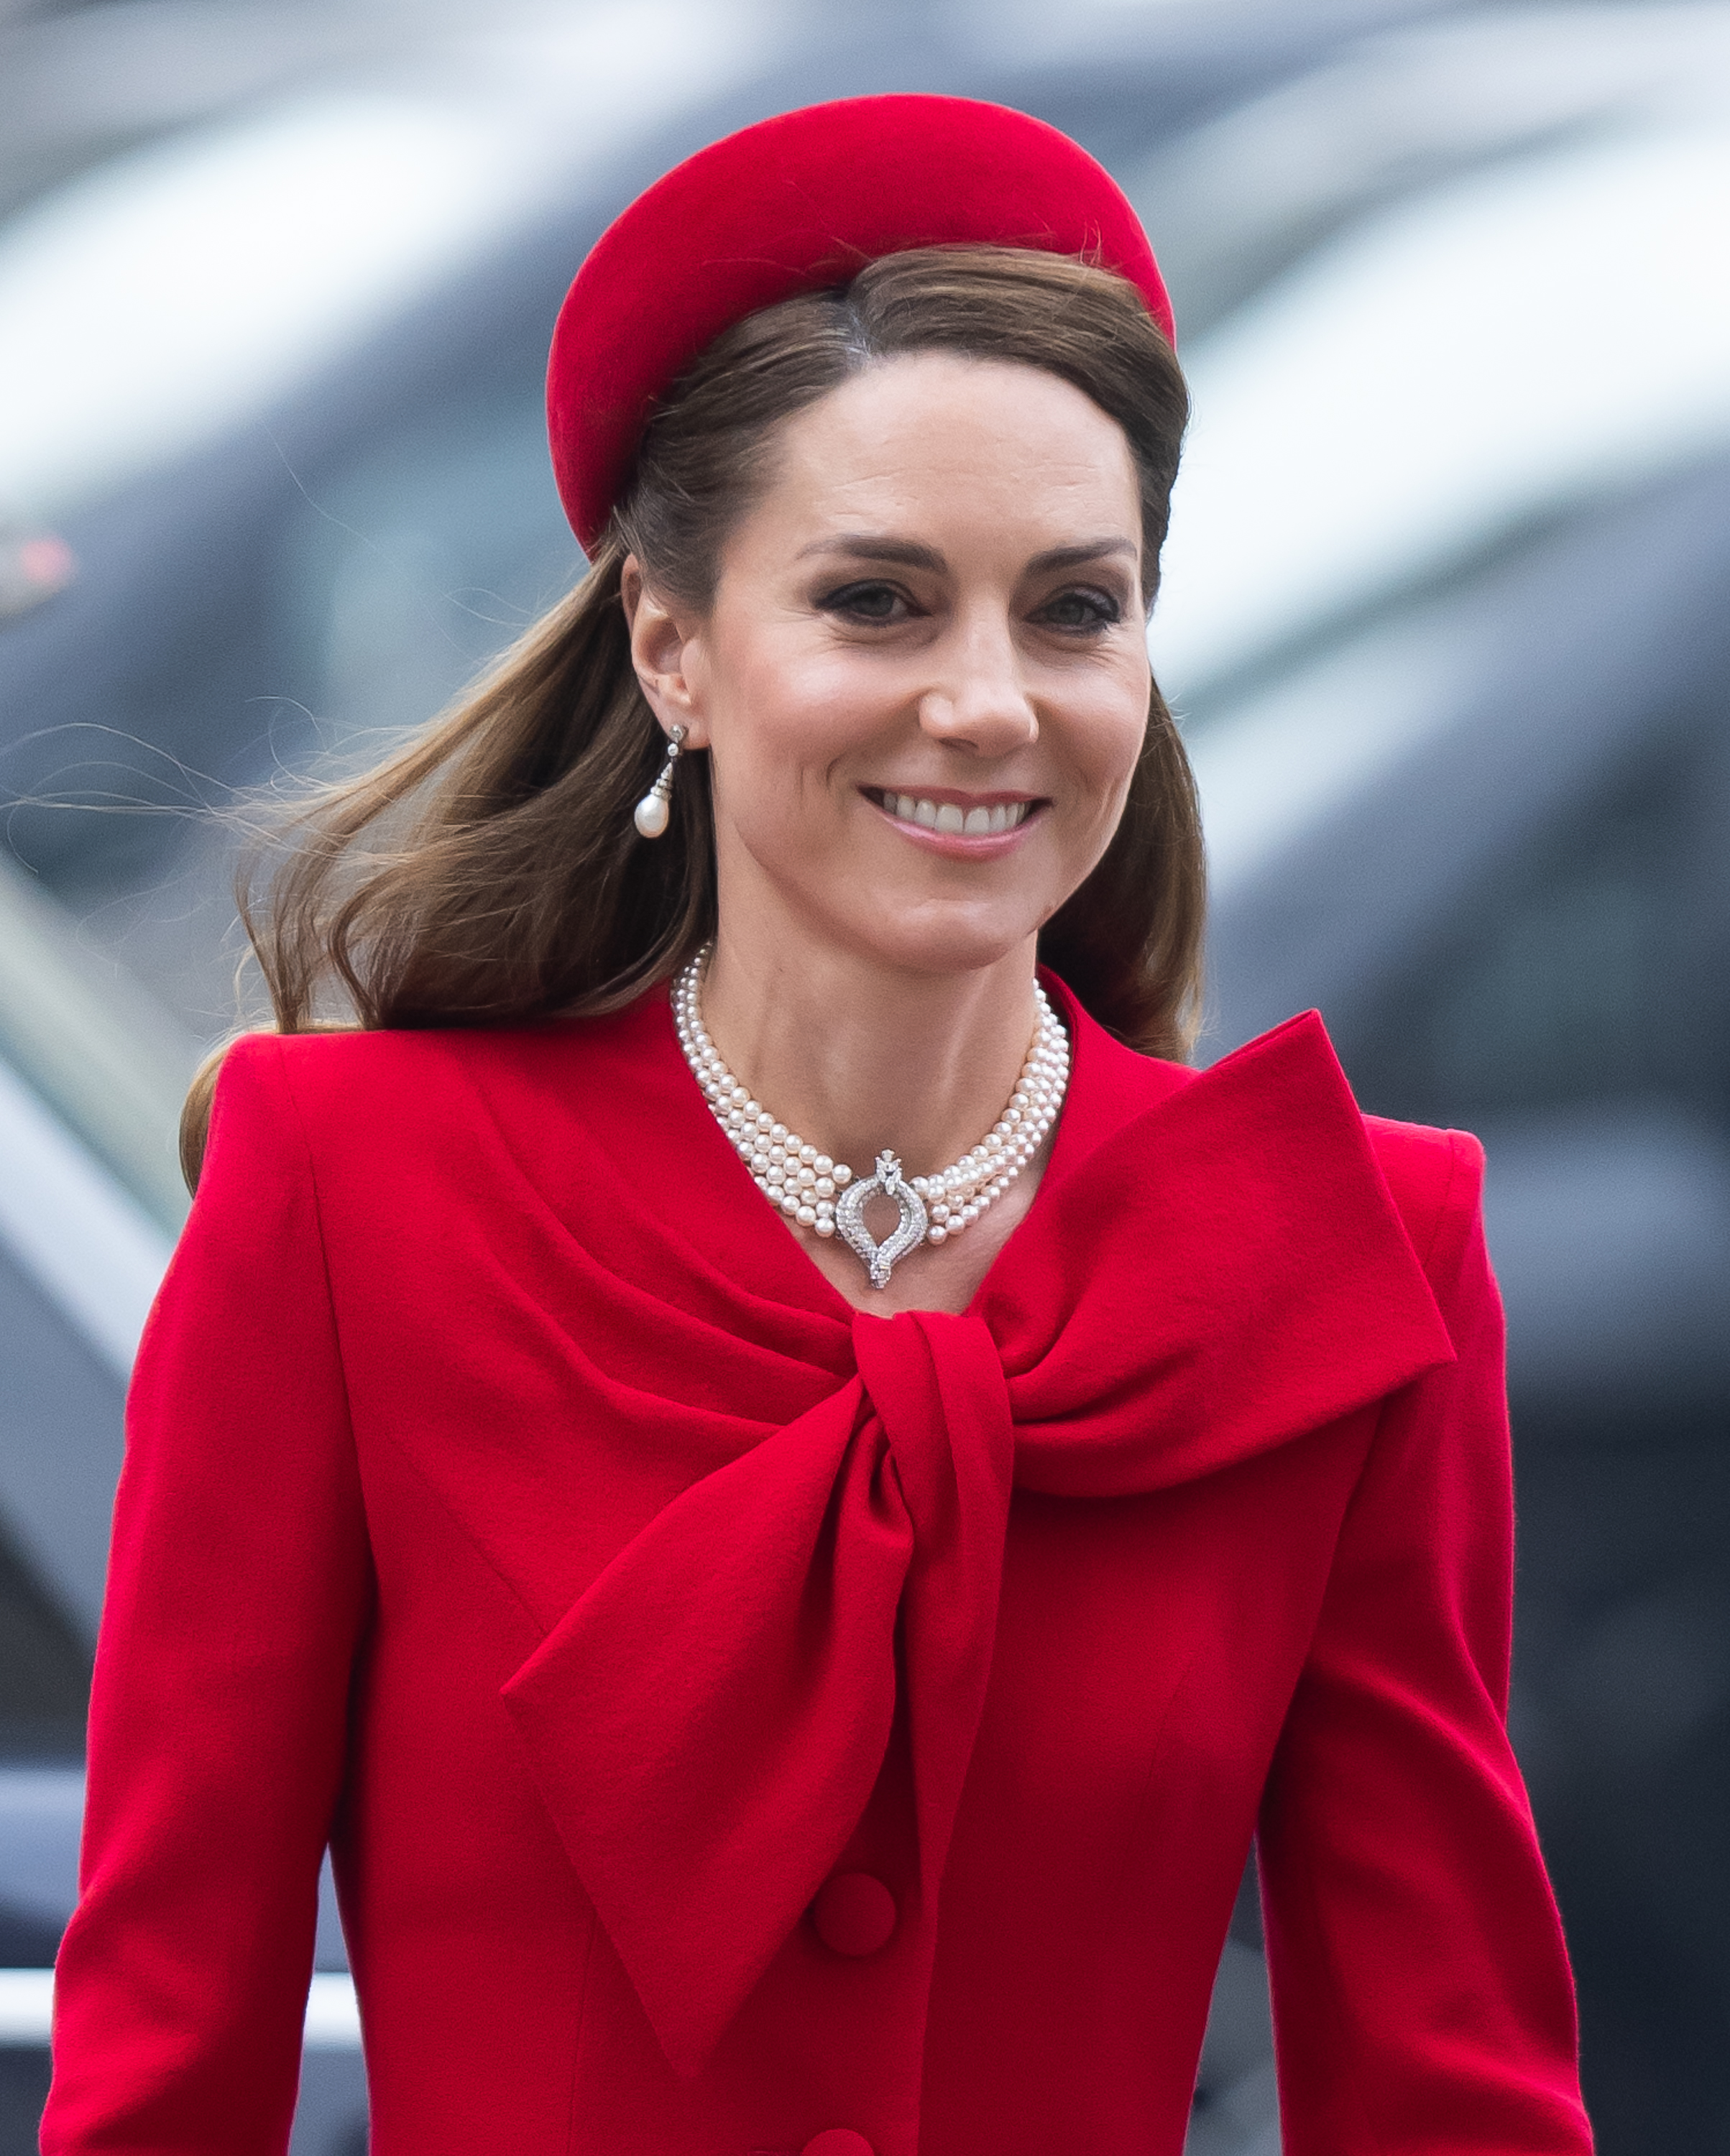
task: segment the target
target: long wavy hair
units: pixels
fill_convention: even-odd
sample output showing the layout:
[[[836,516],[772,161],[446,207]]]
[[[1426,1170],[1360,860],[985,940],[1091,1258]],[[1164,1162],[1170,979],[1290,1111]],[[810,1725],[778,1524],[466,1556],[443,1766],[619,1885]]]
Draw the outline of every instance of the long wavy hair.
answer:
[[[308,788],[252,849],[236,884],[239,909],[281,1030],[501,1025],[615,1010],[676,970],[716,927],[715,857],[706,756],[683,758],[666,839],[640,843],[631,812],[654,779],[665,745],[634,672],[619,580],[632,552],[653,585],[700,613],[712,599],[722,547],[769,472],[778,427],[858,372],[892,356],[936,349],[1039,367],[1078,387],[1124,429],[1138,475],[1151,607],[1188,401],[1174,354],[1128,282],[1086,261],[1028,250],[973,246],[908,251],[874,261],[844,287],[791,298],[735,324],[709,347],[650,416],[629,485],[583,578],[454,707],[374,770]],[[1188,1051],[1198,1016],[1204,888],[1199,816],[1188,762],[1158,686],[1120,826],[1101,861],[1040,933],[1040,952],[1097,1020],[1137,1050],[1179,1059]],[[196,1187],[221,1049],[195,1077],[182,1118],[182,1167]]]

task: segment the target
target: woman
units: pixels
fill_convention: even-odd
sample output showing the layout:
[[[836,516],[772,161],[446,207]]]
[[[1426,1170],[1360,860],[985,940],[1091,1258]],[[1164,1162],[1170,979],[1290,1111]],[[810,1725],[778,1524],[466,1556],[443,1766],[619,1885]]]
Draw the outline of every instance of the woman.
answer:
[[[64,1948],[48,2151],[280,2150],[290,2112],[321,1850],[331,1846],[363,2016],[378,2156],[474,2151],[965,2156],[1180,2149],[1212,1979],[1245,1856],[1259,1830],[1288,2151],[1581,2152],[1570,1990],[1557,1921],[1505,1732],[1511,1527],[1497,1306],[1479,1229],[1473,1142],[1361,1118],[1312,1015],[1197,1075],[1181,1064],[1196,993],[1201,873],[1194,794],[1143,641],[1185,407],[1158,271],[1127,203],[1075,145],[1019,115],[952,100],[891,97],[792,114],[702,152],[628,210],[583,266],[562,318],[549,377],[555,462],[590,574],[470,704],[390,767],[317,804],[254,932],[281,1024],[224,1060],[194,1210],[141,1354],[93,1707],[85,1896]]]

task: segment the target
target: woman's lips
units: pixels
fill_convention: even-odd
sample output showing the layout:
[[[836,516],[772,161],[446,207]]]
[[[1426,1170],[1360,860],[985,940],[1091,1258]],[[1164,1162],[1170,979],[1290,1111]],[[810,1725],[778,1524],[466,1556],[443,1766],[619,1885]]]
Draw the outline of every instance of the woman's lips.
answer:
[[[865,788],[865,796],[907,836],[946,852],[973,857],[998,853],[1014,845],[1029,822],[1046,804],[1039,798],[1024,796],[957,797],[946,793],[928,795],[880,788]]]

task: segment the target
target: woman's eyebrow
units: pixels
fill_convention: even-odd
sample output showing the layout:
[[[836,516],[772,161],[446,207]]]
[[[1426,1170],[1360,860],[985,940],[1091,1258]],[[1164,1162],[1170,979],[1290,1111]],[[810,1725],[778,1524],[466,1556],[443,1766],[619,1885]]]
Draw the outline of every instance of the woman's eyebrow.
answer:
[[[834,535],[813,542],[800,550],[798,559],[824,553],[942,573],[948,566],[941,551],[916,542],[861,533]],[[1032,557],[1025,567],[1029,574],[1078,566],[1111,557],[1135,555],[1138,551],[1135,541],[1122,536],[1111,536],[1047,550]]]
[[[1082,566],[1088,562],[1117,556],[1134,556],[1139,552],[1135,542],[1126,537],[1116,536],[1048,550],[1033,557],[1027,566],[1030,572]]]
[[[817,554],[830,554],[940,572],[947,567],[946,558],[938,550],[916,542],[867,534],[839,534],[811,543],[800,550],[798,559]]]

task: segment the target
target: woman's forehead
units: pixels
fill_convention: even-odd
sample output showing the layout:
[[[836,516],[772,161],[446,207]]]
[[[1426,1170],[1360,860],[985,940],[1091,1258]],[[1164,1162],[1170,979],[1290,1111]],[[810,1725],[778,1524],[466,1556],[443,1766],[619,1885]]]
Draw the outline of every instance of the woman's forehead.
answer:
[[[1133,457],[1122,428],[1074,384],[1032,366],[936,351],[896,356],[862,370],[784,423],[773,445],[758,514],[813,526],[813,536],[863,531],[909,518],[957,526],[987,516],[1020,526],[1052,520],[1085,527],[1091,540],[1112,530],[1138,538],[1138,485]]]

